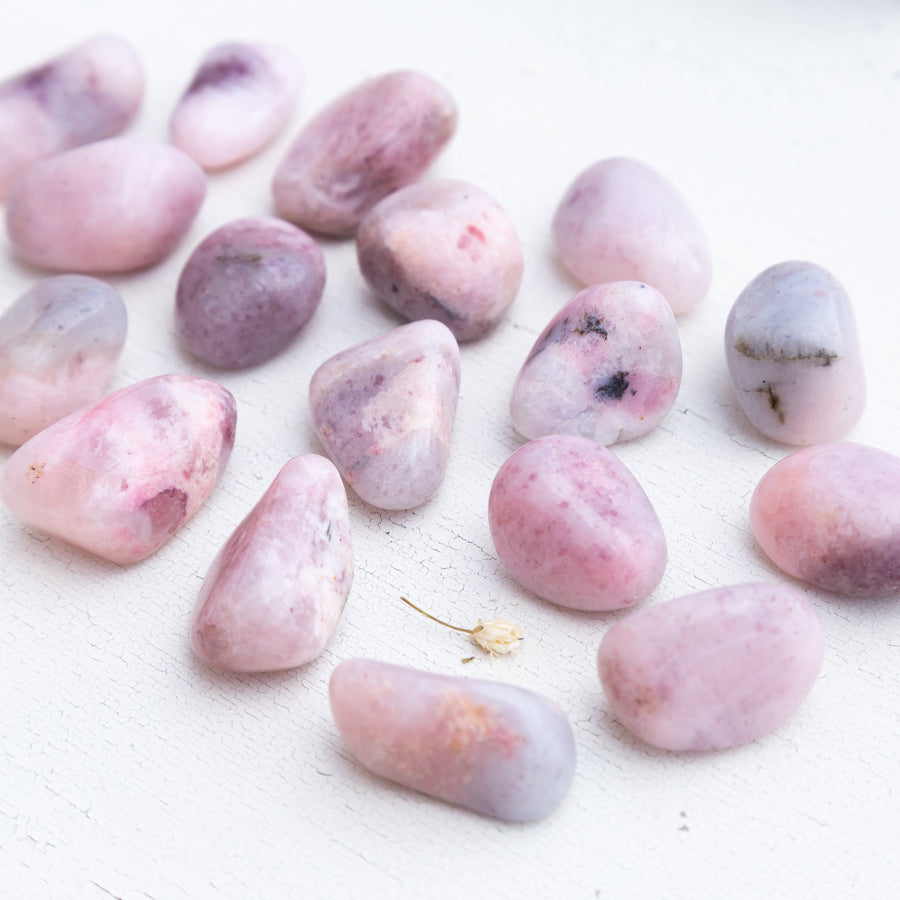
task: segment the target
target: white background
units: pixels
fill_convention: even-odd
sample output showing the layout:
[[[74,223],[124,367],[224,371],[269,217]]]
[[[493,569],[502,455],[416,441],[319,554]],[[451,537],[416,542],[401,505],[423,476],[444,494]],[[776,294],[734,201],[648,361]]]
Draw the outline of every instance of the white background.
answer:
[[[769,264],[799,257],[824,265],[844,283],[855,305],[871,388],[868,408],[851,439],[900,453],[898,337],[900,283],[900,7],[887,0],[683,0],[425,1],[161,0],[136,6],[111,0],[6,0],[0,42],[0,72],[10,75],[101,29],[133,40],[145,64],[148,93],[130,134],[165,139],[168,114],[205,49],[224,39],[271,39],[296,50],[307,76],[295,119],[276,144],[244,167],[210,178],[208,198],[186,240],[164,265],[114,280],[130,309],[129,337],[112,388],[171,370],[214,376],[238,398],[238,437],[230,466],[207,505],[157,555],[126,569],[96,560],[0,514],[0,893],[13,897],[129,898],[282,897],[577,898],[896,897],[900,779],[900,609],[896,601],[850,602],[807,589],[826,627],[827,653],[821,676],[800,713],[776,732],[738,749],[701,755],[658,752],[631,739],[609,714],[596,676],[595,655],[601,636],[619,616],[567,612],[540,601],[505,577],[494,555],[486,520],[486,499],[497,467],[520,444],[506,412],[511,383],[540,329],[578,287],[556,261],[548,229],[556,204],[575,174],[602,157],[630,154],[656,167],[684,194],[709,231],[716,270],[711,292],[699,308],[679,320],[686,367],[674,410],[653,434],[614,449],[643,484],[664,525],[671,559],[652,604],[718,584],[782,578],[756,548],[746,520],[749,497],[762,473],[790,450],[755,433],[736,408],[725,370],[722,336],[727,310],[745,284]],[[268,364],[240,373],[212,373],[180,352],[173,331],[173,289],[188,252],[213,228],[239,216],[272,212],[269,181],[291,138],[314,111],[366,77],[399,67],[421,68],[447,86],[460,106],[459,132],[430,173],[477,182],[503,203],[519,230],[526,261],[525,282],[507,318],[489,338],[462,348],[462,388],[450,467],[438,498],[413,512],[386,515],[350,498],[357,579],[329,650],[305,669],[267,676],[217,675],[193,660],[185,632],[197,589],[217,549],[291,455],[319,451],[305,395],[310,374],[329,355],[400,323],[364,288],[351,242],[325,242],[329,281],[319,311],[286,353]],[[350,758],[329,716],[326,682],[337,661],[360,655],[519,684],[555,699],[572,719],[579,755],[575,782],[561,806],[543,822],[516,826],[485,819],[371,777]],[[401,593],[461,626],[500,614],[517,620],[528,637],[516,656],[490,661],[465,640],[405,608]],[[0,306],[6,307],[43,275],[16,262],[0,236]]]

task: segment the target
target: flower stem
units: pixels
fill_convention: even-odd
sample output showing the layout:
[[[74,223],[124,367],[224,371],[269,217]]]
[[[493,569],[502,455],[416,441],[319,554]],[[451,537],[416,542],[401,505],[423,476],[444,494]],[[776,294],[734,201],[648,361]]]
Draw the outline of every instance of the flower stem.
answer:
[[[474,633],[473,629],[468,629],[452,625],[432,615],[414,604],[406,598],[401,595],[400,599],[409,606],[421,614],[434,621],[448,628],[470,634]]]

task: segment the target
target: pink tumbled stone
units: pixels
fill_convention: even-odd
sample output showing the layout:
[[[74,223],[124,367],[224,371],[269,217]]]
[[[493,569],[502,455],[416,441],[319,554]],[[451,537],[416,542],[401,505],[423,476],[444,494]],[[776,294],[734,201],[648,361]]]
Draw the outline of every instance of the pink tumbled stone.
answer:
[[[612,452],[588,439],[569,435],[555,435],[534,440],[518,449],[501,467],[494,480],[489,499],[489,524],[496,552],[508,573],[515,579],[541,597],[565,607],[594,611],[618,609],[645,600],[660,582],[665,568],[667,556],[665,537],[652,505],[633,475]]]
[[[339,732],[360,764],[378,775],[431,796],[486,815],[510,821],[530,821],[546,816],[561,802],[574,776],[575,746],[570,723],[556,704],[523,688],[507,684],[437,674],[366,659],[350,659],[337,665],[330,680],[330,705]]]
[[[711,256],[705,231],[684,200],[664,178],[644,163],[628,158],[612,158],[597,163],[580,174],[565,193],[553,219],[553,235],[565,266],[584,284],[632,280],[645,282],[661,292],[675,313],[686,313],[704,298],[711,284]]]
[[[159,142],[129,138],[111,138],[64,152],[32,164],[12,185],[7,202],[7,228],[13,248],[26,260],[36,266],[72,272],[123,272],[146,267],[163,260],[176,246],[192,224],[206,194],[206,177],[198,165],[180,150]]]
[[[603,690],[615,716],[627,729],[648,744],[668,750],[719,750],[751,741],[779,727],[795,713],[815,682],[823,661],[824,637],[816,611],[803,595],[789,586],[771,584],[747,584],[710,589],[635,612],[615,624],[602,639],[598,655],[598,667]]]
[[[755,538],[772,561],[787,574],[834,593],[856,598],[878,597],[900,593],[900,458],[873,447],[841,442],[818,445],[796,451],[772,467],[760,480],[750,501],[750,522]]]
[[[237,417],[232,394],[210,380],[183,375],[163,375],[126,387],[44,429],[20,447],[10,458],[0,478],[0,497],[9,510],[27,523],[119,565],[139,561],[157,550],[192,516],[212,491],[231,454]]]
[[[326,458],[314,455],[297,456],[286,463],[264,495],[235,531],[215,558],[202,587],[191,622],[191,642],[198,657],[213,667],[238,672],[261,672],[286,669],[306,664],[321,654],[334,632],[351,587],[353,571],[349,516],[345,491],[337,470]]]

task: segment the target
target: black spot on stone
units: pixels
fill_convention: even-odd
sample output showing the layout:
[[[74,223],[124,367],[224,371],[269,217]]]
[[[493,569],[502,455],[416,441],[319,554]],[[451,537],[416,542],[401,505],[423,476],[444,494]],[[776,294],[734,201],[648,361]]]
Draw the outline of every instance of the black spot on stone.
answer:
[[[580,324],[574,329],[576,333],[580,335],[592,334],[599,334],[606,340],[608,336],[608,332],[605,327],[602,319],[591,314],[586,314]]]
[[[628,372],[620,371],[613,375],[604,382],[600,383],[594,390],[595,396],[598,400],[620,400],[629,386],[628,376]]]

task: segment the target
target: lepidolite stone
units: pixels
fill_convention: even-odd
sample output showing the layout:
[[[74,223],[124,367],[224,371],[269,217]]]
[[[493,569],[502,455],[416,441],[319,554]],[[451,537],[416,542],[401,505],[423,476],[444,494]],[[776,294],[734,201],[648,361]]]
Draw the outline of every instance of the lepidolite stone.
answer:
[[[0,478],[0,497],[11,512],[29,524],[120,565],[135,562],[156,551],[192,516],[211,492],[229,459],[234,439],[236,419],[235,401],[229,392],[210,380],[182,375],[164,375],[145,380],[107,396],[94,405],[71,414],[31,438],[12,455]]]
[[[424,74],[413,71],[396,71],[366,82],[333,102],[304,127],[278,168],[272,185],[278,214],[306,229],[339,237],[352,235],[364,215],[382,198],[420,177],[455,131],[457,115],[455,103],[443,87]]]
[[[741,293],[728,316],[725,332],[725,350],[730,375],[739,404],[751,423],[766,436],[791,444],[812,444],[836,440],[848,432],[862,416],[866,398],[865,377],[851,304],[843,286],[827,271],[812,263],[795,261],[774,265],[757,276]]]
[[[274,44],[241,42],[218,45],[205,54],[192,81],[172,114],[169,126],[173,143],[208,170],[222,169],[250,157],[270,143],[286,124],[296,102],[301,82],[300,66],[294,54]]]
[[[603,638],[598,653],[599,674],[607,700],[620,723],[646,743],[668,750],[719,750],[751,741],[779,727],[795,713],[817,679],[824,653],[824,635],[815,609],[801,593],[785,585],[745,584],[708,590],[634,612],[614,625]]]
[[[121,38],[111,35],[100,35],[85,41],[52,60],[16,76],[0,84],[0,200],[5,196],[12,181],[33,162],[54,153],[119,133],[131,122],[141,103],[144,85],[142,66],[132,47]]]
[[[676,314],[684,313],[696,306],[708,292],[711,281],[711,256],[706,235],[699,221],[683,199],[663,177],[647,165],[634,159],[612,158],[597,163],[580,174],[566,192],[553,219],[554,238],[564,264],[580,280],[589,285],[603,282],[634,280],[644,282],[662,292]]]
[[[510,407],[515,428],[528,440],[553,433],[577,434],[605,445],[638,437],[650,431],[663,419],[675,402],[682,375],[682,357],[677,325],[671,310],[660,292],[639,282],[615,282],[590,287],[580,292],[554,316],[533,347],[514,384]]]
[[[481,338],[496,325],[516,296],[522,278],[523,262],[519,241],[511,221],[496,201],[480,188],[462,181],[437,180],[415,183],[399,190],[379,202],[361,222],[356,236],[359,265],[363,275],[377,297],[410,320],[429,318],[444,322],[460,342]]]
[[[12,246],[25,260],[37,266],[71,272],[113,273],[143,268],[159,262],[171,252],[186,233],[206,196],[206,178],[199,166],[179,149],[157,142],[123,137],[112,138],[69,150],[32,164],[12,185],[7,202],[7,227]]]
[[[488,508],[489,526],[497,554],[509,574],[534,593],[561,606],[582,610],[601,611],[623,608],[646,599],[661,581],[667,558],[666,539],[652,505],[634,476],[609,450],[588,439],[569,435],[554,435],[535,440],[519,448],[501,467],[493,481]]]
[[[510,821],[529,821],[545,817],[560,803],[574,776],[575,744],[568,720],[556,704],[527,690],[507,684],[442,675],[365,659],[350,659],[337,665],[330,680],[330,704],[338,730],[361,765],[378,775],[436,798],[491,816]]]
[[[324,257],[316,242],[304,232],[282,219],[256,217],[237,220],[214,231],[193,251],[181,274],[176,291],[176,329],[188,350],[205,362],[227,370],[263,363],[286,348],[317,308],[323,293],[326,275]]]
[[[191,642],[200,659],[215,668],[243,672],[261,672],[286,669],[306,664],[321,654],[334,632],[352,584],[353,568],[349,516],[345,491],[337,470],[325,457],[304,454],[287,462],[264,495],[233,533],[212,564],[200,592],[191,622]]]
[[[900,593],[900,458],[881,450],[853,443],[830,443],[798,450],[774,465],[759,482],[750,500],[750,523],[757,542],[776,565],[790,575],[828,591],[854,598],[880,597]]]
[[[459,392],[459,348],[451,332],[438,321],[424,320],[405,325],[337,354],[317,368],[310,382],[309,395],[314,425],[324,447],[347,482],[364,501],[383,509],[408,509],[424,503],[436,493],[445,475]]]

